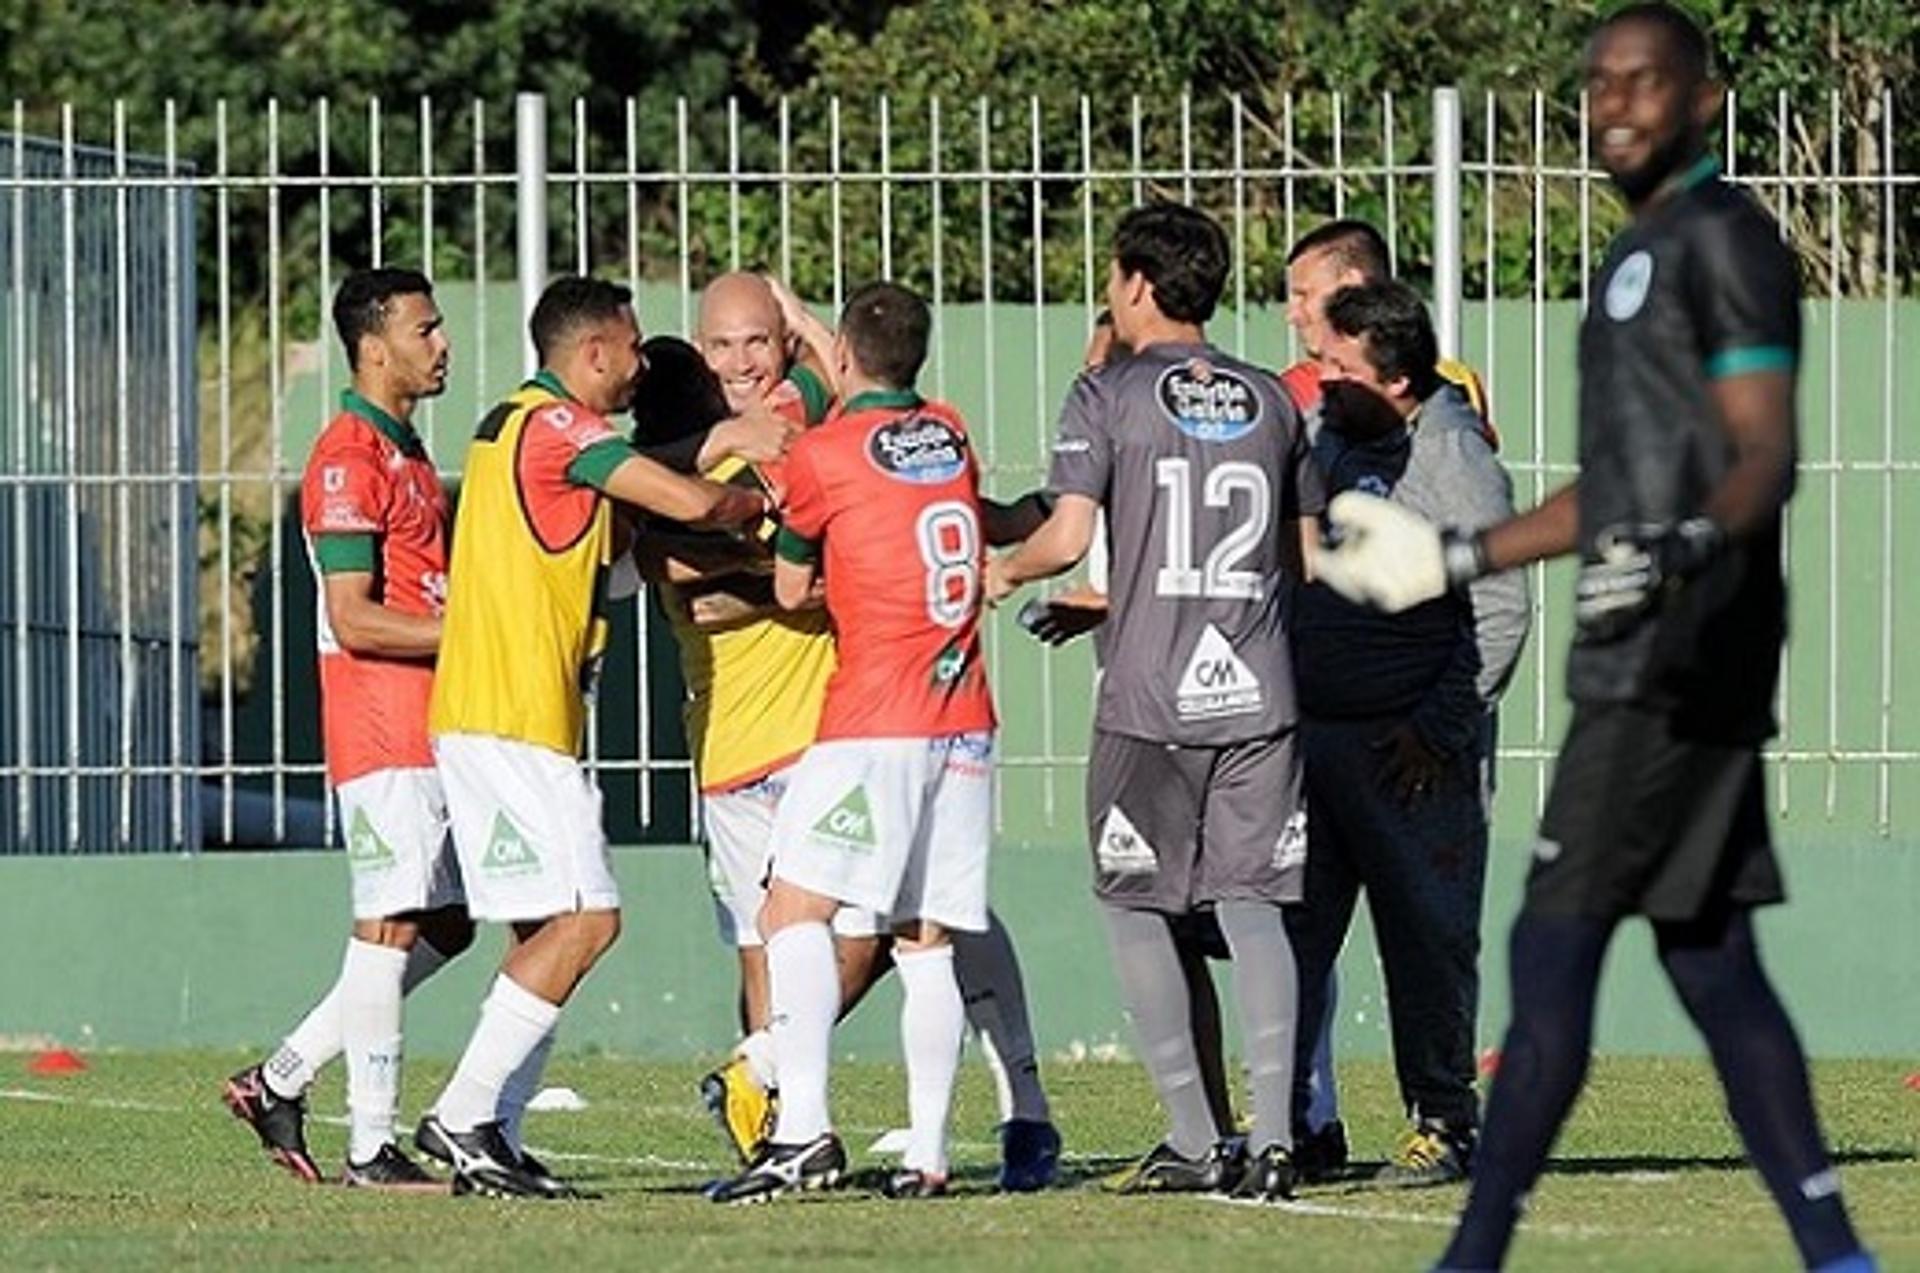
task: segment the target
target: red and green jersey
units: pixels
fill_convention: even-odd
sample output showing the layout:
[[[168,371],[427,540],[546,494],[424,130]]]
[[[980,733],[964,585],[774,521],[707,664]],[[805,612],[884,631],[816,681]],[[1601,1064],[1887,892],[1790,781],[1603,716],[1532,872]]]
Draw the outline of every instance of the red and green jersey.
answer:
[[[318,575],[364,573],[372,575],[373,599],[392,610],[415,615],[438,615],[444,606],[448,555],[448,507],[435,467],[413,429],[349,389],[342,397],[342,409],[318,437],[304,473],[301,491],[302,524]],[[432,659],[400,659],[357,654],[341,647],[332,632],[322,583],[317,620],[325,755],[330,782],[337,785],[380,769],[430,767],[434,764],[425,724],[434,668]]]
[[[980,529],[977,467],[964,424],[950,405],[925,402],[912,393],[865,393],[850,399],[842,413],[797,439],[783,467],[786,503],[776,550],[790,561],[819,560],[838,643],[838,666],[828,686],[818,738],[925,737],[990,728],[996,723],[978,633],[984,544]]]

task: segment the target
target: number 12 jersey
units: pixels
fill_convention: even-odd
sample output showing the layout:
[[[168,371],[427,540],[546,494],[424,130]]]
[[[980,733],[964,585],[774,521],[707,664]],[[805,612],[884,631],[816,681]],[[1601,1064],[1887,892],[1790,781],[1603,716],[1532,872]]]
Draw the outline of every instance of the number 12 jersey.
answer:
[[[978,630],[984,546],[980,525],[977,465],[963,424],[952,408],[905,392],[857,394],[836,417],[800,437],[785,465],[786,503],[775,550],[790,561],[819,561],[838,647],[838,665],[828,687],[817,739],[929,737],[993,728],[995,721]]]
[[[1109,617],[1096,636],[1103,670],[1094,726],[1103,731],[1187,746],[1220,746],[1272,736],[1293,726],[1297,712],[1286,624],[1294,579],[1283,569],[1283,541],[1295,519],[1319,515],[1326,499],[1298,414],[1272,375],[1203,344],[1164,343],[1080,376],[1067,398],[1053,449],[1049,483],[1055,494],[1090,497],[1105,508],[1110,551]]]

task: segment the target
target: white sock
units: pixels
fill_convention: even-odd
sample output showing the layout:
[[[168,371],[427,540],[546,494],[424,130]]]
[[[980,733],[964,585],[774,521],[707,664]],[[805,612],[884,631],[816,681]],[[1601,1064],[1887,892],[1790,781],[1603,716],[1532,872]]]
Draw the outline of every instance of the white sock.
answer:
[[[268,1059],[263,1067],[266,1087],[277,1096],[287,1099],[299,1098],[310,1087],[320,1069],[341,1053],[343,1047],[339,1006],[341,981],[337,979],[326,995],[307,1014]]]
[[[952,946],[941,946],[904,953],[896,951],[894,959],[903,990],[901,1021],[903,1050],[908,1074],[910,1127],[908,1148],[902,1163],[906,1168],[941,1174],[947,1172],[946,1131],[965,1022],[964,1008],[955,975]]]
[[[962,990],[967,1020],[979,1034],[996,1087],[1001,1121],[1051,1122],[1050,1107],[1039,1079],[1036,1052],[1020,968],[1010,938],[996,916],[990,914],[986,933],[952,933],[955,973]]]
[[[772,1090],[778,1088],[778,1069],[775,1045],[769,1028],[762,1028],[743,1039],[734,1049],[734,1053],[745,1061],[756,1083],[765,1089]]]
[[[522,1126],[527,1106],[540,1089],[544,1072],[553,1047],[555,1032],[550,1030],[528,1056],[508,1077],[502,1088],[498,1103],[498,1115],[502,1123],[503,1137],[516,1154],[523,1151]]]
[[[323,1068],[342,1053],[344,1046],[339,1009],[340,979],[290,1033],[264,1066],[268,1089],[288,1100],[303,1095]],[[450,959],[422,937],[408,953],[401,990],[403,997],[447,964]],[[345,978],[344,962],[340,978]]]
[[[540,1045],[551,1032],[561,1009],[522,987],[501,972],[482,1008],[480,1021],[450,1081],[434,1107],[445,1128],[454,1132],[467,1132],[498,1117],[501,1092],[510,1076]]]
[[[407,951],[357,940],[349,942],[337,988],[339,1019],[348,1073],[349,1157],[352,1162],[367,1163],[392,1139],[398,1098],[401,1061],[401,984],[408,958]]]
[[[810,922],[784,928],[767,942],[772,1023],[770,1028],[781,1084],[781,1103],[773,1139],[782,1144],[804,1144],[831,1130],[827,1095],[831,1034],[840,1001],[840,986],[831,930],[826,923]]]

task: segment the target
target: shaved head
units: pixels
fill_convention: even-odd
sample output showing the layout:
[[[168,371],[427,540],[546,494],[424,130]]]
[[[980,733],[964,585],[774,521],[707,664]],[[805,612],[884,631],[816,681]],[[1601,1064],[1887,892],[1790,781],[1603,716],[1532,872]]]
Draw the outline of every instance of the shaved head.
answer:
[[[787,331],[778,302],[769,283],[757,274],[733,271],[713,279],[701,295],[695,342],[721,383],[730,407],[737,413],[756,405],[785,377],[789,353]]]

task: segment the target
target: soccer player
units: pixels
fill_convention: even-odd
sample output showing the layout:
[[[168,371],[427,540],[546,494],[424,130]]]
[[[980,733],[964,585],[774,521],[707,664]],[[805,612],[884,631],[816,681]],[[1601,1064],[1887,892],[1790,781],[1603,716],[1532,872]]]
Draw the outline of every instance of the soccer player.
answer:
[[[769,1094],[778,1084],[768,1020],[766,962],[757,922],[773,852],[772,819],[797,757],[813,739],[836,658],[831,625],[823,609],[783,610],[772,602],[768,555],[733,540],[716,560],[712,535],[682,559],[660,538],[651,572],[665,581],[659,594],[678,641],[689,695],[686,716],[703,798],[713,886],[723,939],[739,949],[744,1037],[729,1062],[702,1080],[702,1096],[745,1163],[757,1155],[772,1127]],[[669,422],[649,400],[645,412],[657,437],[676,425],[698,431],[718,412],[746,413],[768,404],[799,425],[818,425],[833,407],[834,393],[823,373],[832,352],[832,333],[789,293],[758,274],[735,273],[717,277],[702,294],[697,338],[716,393],[678,392],[694,409]],[[989,911],[987,932],[954,935],[955,966],[970,1020],[985,1044],[1000,1100],[1001,1187],[1015,1192],[1043,1188],[1056,1173],[1060,1143],[1040,1076],[1018,959],[1005,926]],[[851,1011],[886,968],[884,915],[845,906],[833,917],[844,1013]],[[1028,532],[1039,522],[1030,498],[1006,506],[982,500],[983,529],[989,543]],[[734,454],[707,471],[718,480],[783,483],[779,464],[752,465]],[[699,444],[702,455],[715,451],[718,426]]]
[[[302,521],[319,584],[317,621],[325,757],[347,844],[354,921],[336,984],[271,1057],[229,1078],[224,1095],[231,1112],[251,1126],[277,1162],[306,1181],[322,1178],[304,1142],[304,1094],[323,1064],[345,1051],[350,1118],[346,1184],[426,1188],[437,1183],[394,1144],[402,1046],[402,996],[470,944],[472,932],[446,830],[445,802],[427,735],[427,706],[440,639],[447,559],[447,505],[433,462],[410,422],[416,404],[445,389],[450,349],[429,280],[411,269],[376,269],[349,274],[336,293],[332,313],[353,376],[338,413],[317,439],[302,481]]]
[[[1293,1188],[1289,1110],[1297,1007],[1295,972],[1280,905],[1298,899],[1307,835],[1285,612],[1298,572],[1300,520],[1318,515],[1323,501],[1299,416],[1272,377],[1208,345],[1204,333],[1230,266],[1227,239],[1217,223],[1194,208],[1161,204],[1129,212],[1117,229],[1107,291],[1116,334],[1134,354],[1081,376],[1069,394],[1055,443],[1049,483],[1058,501],[1045,527],[989,568],[988,596],[997,602],[1025,582],[1062,573],[1086,555],[1103,508],[1111,547],[1108,619],[1098,630],[1101,665],[1086,804],[1099,896],[1123,995],[1172,1129],[1117,1185],[1126,1190],[1212,1190],[1233,1185],[1258,1198],[1287,1197]],[[1223,1144],[1199,1077],[1188,991],[1169,920],[1211,908],[1230,950],[1255,1114],[1245,1164]]]
[[[904,993],[901,1023],[909,1091],[909,1146],[884,1191],[891,1197],[924,1197],[944,1192],[947,1183],[946,1126],[965,1017],[949,933],[985,931],[994,719],[978,629],[983,539],[976,464],[964,424],[950,406],[922,400],[913,387],[926,353],[931,316],[917,294],[879,282],[860,289],[848,300],[835,341],[834,379],[846,396],[840,414],[798,439],[785,466],[786,500],[774,574],[776,597],[789,610],[805,606],[821,585],[838,637],[838,654],[815,741],[794,768],[773,820],[773,876],[759,923],[765,937],[781,1101],[773,1137],[746,1171],[712,1191],[716,1202],[740,1202],[833,1183],[845,1168],[845,1151],[832,1129],[827,1098],[830,1035],[842,1001],[830,921],[844,904],[888,915],[894,934],[893,959]]]
[[[1315,584],[1300,590],[1292,621],[1311,841],[1302,906],[1287,915],[1300,972],[1302,1022],[1320,1023],[1335,960],[1345,940],[1360,889],[1365,889],[1385,978],[1396,1075],[1411,1125],[1374,1180],[1387,1185],[1438,1184],[1466,1176],[1478,1123],[1474,1057],[1481,905],[1487,857],[1488,775],[1492,763],[1493,711],[1518,659],[1530,622],[1525,574],[1505,571],[1400,615],[1382,615]],[[1320,344],[1323,417],[1313,447],[1330,492],[1369,490],[1435,521],[1477,529],[1512,516],[1511,484],[1483,436],[1481,418],[1457,386],[1438,375],[1435,335],[1423,301],[1404,284],[1386,281],[1343,288],[1326,302]],[[1314,1030],[1304,1028],[1296,1056],[1296,1112],[1307,1114]]]
[[[600,818],[601,794],[580,765],[586,700],[607,635],[599,598],[616,551],[615,501],[688,522],[734,525],[765,514],[761,495],[678,475],[637,454],[606,418],[628,407],[644,365],[628,289],[597,279],[566,277],[547,286],[530,320],[541,371],[483,419],[467,454],[449,578],[445,629],[429,720],[472,916],[511,925],[512,941],[458,1068],[415,1134],[418,1147],[454,1166],[454,1190],[500,1196],[567,1197],[572,1191],[504,1138],[500,1094],[510,1075],[543,1064],[563,1005],[620,931],[619,899]]]
[[[1720,177],[1711,146],[1723,97],[1701,29],[1670,5],[1637,3],[1601,21],[1587,49],[1585,72],[1595,153],[1633,211],[1601,263],[1580,337],[1580,475],[1530,512],[1477,533],[1442,532],[1397,505],[1346,492],[1329,509],[1340,543],[1320,556],[1322,577],[1355,599],[1402,609],[1490,572],[1577,552],[1576,630],[1566,673],[1574,708],[1534,851],[1525,900],[1511,935],[1512,1017],[1489,1103],[1470,1196],[1442,1266],[1489,1270],[1503,1263],[1518,1216],[1587,1071],[1597,980],[1611,935],[1627,915],[1647,916],[1668,978],[1708,1045],[1732,1118],[1809,1268],[1869,1270],[1821,1139],[1800,1042],[1759,961],[1751,912],[1784,896],[1767,825],[1759,747],[1774,730],[1771,709],[1785,620],[1780,514],[1796,483],[1795,381],[1801,334],[1798,263],[1762,207]]]

